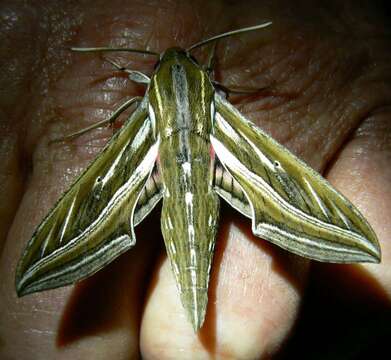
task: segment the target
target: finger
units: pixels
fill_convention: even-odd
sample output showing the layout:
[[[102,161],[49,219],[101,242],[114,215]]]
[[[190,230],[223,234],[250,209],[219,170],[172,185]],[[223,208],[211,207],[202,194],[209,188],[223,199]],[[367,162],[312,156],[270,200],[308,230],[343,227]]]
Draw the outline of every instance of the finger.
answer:
[[[342,265],[313,263],[306,301],[307,307],[303,308],[302,319],[284,353],[290,356],[301,354],[304,346],[307,358],[318,358],[320,348],[324,346],[324,339],[327,338],[327,353],[339,358],[380,358],[388,349],[391,298],[390,293],[389,220],[391,215],[389,186],[390,180],[389,164],[390,160],[390,113],[388,108],[374,110],[374,113],[366,118],[337,157],[328,174],[328,179],[355,204],[369,221],[378,236],[382,251],[382,260],[381,264]],[[316,332],[311,331],[316,328]]]
[[[103,271],[78,286],[48,291],[17,299],[14,287],[15,267],[25,245],[36,227],[59,197],[102,148],[113,132],[109,129],[103,129],[87,134],[72,142],[49,145],[51,140],[107,117],[125,97],[134,95],[135,87],[125,78],[119,79],[113,75],[112,69],[95,57],[88,58],[58,50],[52,54],[50,68],[41,69],[40,75],[47,72],[48,82],[42,85],[42,97],[38,96],[31,100],[29,116],[25,118],[24,130],[28,135],[25,143],[28,148],[32,144],[32,169],[23,199],[7,239],[1,259],[0,268],[1,287],[0,298],[0,316],[1,358],[29,358],[31,353],[47,358],[69,357],[107,358],[111,356],[125,359],[138,355],[138,339],[140,304],[151,250],[154,246],[152,226],[146,228],[145,237],[139,236],[140,245]],[[83,32],[83,41],[97,44],[96,33],[91,24],[96,24],[92,12],[84,27],[89,30]],[[65,55],[69,61],[69,66],[62,67]],[[99,40],[106,43],[113,34],[107,34],[108,38]],[[66,44],[62,43],[58,46],[64,48]],[[34,27],[36,19],[31,19]],[[50,34],[55,37],[61,34]],[[33,79],[38,82],[43,79]],[[49,47],[43,44],[44,49]]]
[[[224,220],[217,239],[209,291],[209,300],[205,324],[196,335],[183,309],[167,258],[158,264],[157,271],[152,283],[144,312],[141,333],[141,352],[147,358],[176,358],[191,355],[198,358],[218,356],[232,358],[260,358],[265,354],[273,354],[284,340],[291,329],[297,315],[301,296],[306,277],[308,262],[279,250],[252,235],[249,221],[240,218],[232,211],[223,212]]]
[[[391,110],[387,107],[381,107],[373,112],[358,128],[351,140],[339,155],[328,175],[329,180],[338,187],[362,212],[372,226],[379,239],[382,253],[381,264],[364,264],[353,268],[361,268],[371,279],[368,283],[377,283],[383,290],[385,296],[391,300],[391,275],[389,271],[391,263],[391,245],[389,238],[391,231],[391,225],[389,220],[391,215],[391,189],[389,185],[391,180],[390,162],[391,158]]]
[[[2,65],[1,65],[0,88],[4,89],[0,98],[0,191],[0,253],[4,245],[7,234],[11,225],[21,199],[26,169],[22,161],[24,154],[23,150],[24,146],[23,121],[20,121],[26,99],[25,94],[31,88],[30,79],[28,75],[37,60],[34,55],[35,48],[32,34],[26,31],[15,31],[16,28],[21,30],[28,10],[3,2],[0,16],[5,19],[1,24],[1,44],[0,54]],[[23,49],[30,49],[27,51],[22,51],[14,44],[21,44]]]

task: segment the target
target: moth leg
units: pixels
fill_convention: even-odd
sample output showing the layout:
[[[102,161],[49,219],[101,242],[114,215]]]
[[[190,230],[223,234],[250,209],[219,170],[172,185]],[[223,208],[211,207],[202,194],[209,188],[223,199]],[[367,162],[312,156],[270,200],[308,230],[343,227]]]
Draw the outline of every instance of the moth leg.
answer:
[[[217,88],[218,92],[223,94],[226,99],[230,94],[250,95],[259,93],[269,88],[270,87],[255,88],[257,89],[251,88],[230,88],[224,85],[217,81],[212,79],[212,84]],[[217,47],[218,41],[214,41],[211,51],[209,52],[207,64],[204,66],[204,70],[208,73],[209,77],[213,78],[213,74],[217,61],[216,51]]]
[[[140,102],[142,99],[142,97],[138,96],[128,100],[124,103],[117,109],[114,112],[108,119],[105,119],[94,124],[90,126],[73,133],[60,138],[55,139],[51,141],[51,143],[60,142],[60,141],[69,140],[73,139],[82,135],[90,131],[99,127],[102,127],[108,124],[112,125],[122,112],[123,112],[127,109],[134,103]]]
[[[110,59],[106,58],[105,60],[112,64],[112,65],[120,71],[123,71],[127,73],[130,80],[140,84],[149,84],[150,80],[150,78],[146,75],[139,71],[133,70],[128,69],[122,66],[118,63]]]
[[[228,87],[215,80],[212,80],[212,84],[219,90],[227,96],[224,97],[228,97],[231,94],[248,95],[252,95],[260,93],[270,89],[270,86],[263,87],[259,88],[247,88],[235,87],[237,88]]]
[[[257,94],[266,90],[270,88],[269,86],[260,88],[250,88],[238,87],[236,88],[228,87],[215,80],[211,79],[212,83],[221,95],[223,95],[226,99],[230,94],[249,95]],[[209,52],[207,64],[204,67],[204,69],[212,79],[215,66],[217,62],[216,50],[218,42],[216,40],[213,44],[212,50]]]
[[[217,62],[216,50],[218,41],[217,43],[217,41],[213,43],[213,46],[210,52],[209,52],[207,64],[204,67],[205,72],[211,77],[213,77],[212,75],[216,64]]]

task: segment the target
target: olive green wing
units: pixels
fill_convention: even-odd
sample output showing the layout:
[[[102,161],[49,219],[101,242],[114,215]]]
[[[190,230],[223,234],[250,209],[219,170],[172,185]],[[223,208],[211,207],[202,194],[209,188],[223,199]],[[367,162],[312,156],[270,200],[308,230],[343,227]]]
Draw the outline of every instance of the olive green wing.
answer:
[[[211,136],[211,143],[220,162],[232,177],[232,186],[227,174],[219,176],[227,179],[216,185],[221,196],[233,206],[247,215],[251,206],[252,228],[254,234],[299,255],[320,261],[341,263],[362,262],[380,262],[380,248],[375,234],[368,223],[356,208],[342,195],[333,188],[325,179],[286,149],[248,121],[230,104],[216,93],[215,98],[215,109],[214,132]],[[247,198],[240,201],[240,193],[238,185]]]
[[[16,288],[19,296],[34,292],[57,287],[73,283],[96,272],[135,244],[135,237],[133,229],[134,210],[140,195],[153,168],[157,156],[158,142],[153,135],[152,125],[147,112],[147,98],[145,98],[138,108],[130,117],[125,124],[113,137],[100,154],[62,197],[38,227],[28,243],[17,268],[16,279]]]

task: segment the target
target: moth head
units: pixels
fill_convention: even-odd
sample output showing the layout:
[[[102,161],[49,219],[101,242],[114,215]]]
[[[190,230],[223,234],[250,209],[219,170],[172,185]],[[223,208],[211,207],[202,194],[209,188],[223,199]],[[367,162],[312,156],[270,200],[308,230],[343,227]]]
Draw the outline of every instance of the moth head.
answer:
[[[188,51],[179,47],[172,47],[163,52],[160,56],[160,58],[159,63],[170,62],[179,62],[182,60],[190,58],[197,63],[197,61],[190,55]]]

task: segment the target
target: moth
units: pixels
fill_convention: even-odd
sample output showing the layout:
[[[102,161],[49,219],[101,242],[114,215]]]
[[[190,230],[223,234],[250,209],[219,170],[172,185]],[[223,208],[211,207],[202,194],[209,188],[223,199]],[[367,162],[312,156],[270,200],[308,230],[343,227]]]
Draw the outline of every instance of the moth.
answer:
[[[110,122],[132,104],[138,101],[138,106],[93,162],[64,194],[37,228],[20,259],[16,273],[16,288],[18,296],[75,283],[93,274],[135,245],[134,227],[148,215],[158,202],[162,199],[161,228],[167,252],[183,306],[195,331],[203,325],[208,299],[208,285],[218,223],[220,197],[252,221],[252,231],[257,236],[301,256],[319,261],[339,263],[380,262],[380,248],[374,231],[356,208],[316,172],[244,117],[230,104],[211,78],[209,69],[199,64],[191,55],[192,50],[226,37],[263,28],[272,24],[268,22],[218,35],[196,44],[187,49],[171,48],[160,54],[134,49],[93,48],[75,49],[81,51],[126,51],[157,55],[159,59],[150,78],[139,72],[125,69],[132,80],[148,85],[143,99],[130,99],[109,118]]]

